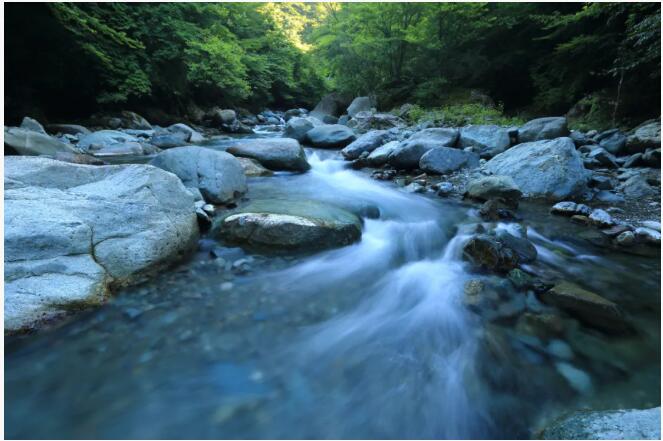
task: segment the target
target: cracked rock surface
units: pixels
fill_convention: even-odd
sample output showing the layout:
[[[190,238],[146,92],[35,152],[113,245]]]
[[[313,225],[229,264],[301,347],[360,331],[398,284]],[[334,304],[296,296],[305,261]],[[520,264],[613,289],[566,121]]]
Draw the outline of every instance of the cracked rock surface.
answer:
[[[67,163],[44,158],[14,156],[5,158],[5,331],[17,331],[27,329],[72,309],[102,303],[111,287],[128,284],[175,261],[189,252],[194,247],[199,234],[193,198],[176,176],[149,165],[92,166]]]

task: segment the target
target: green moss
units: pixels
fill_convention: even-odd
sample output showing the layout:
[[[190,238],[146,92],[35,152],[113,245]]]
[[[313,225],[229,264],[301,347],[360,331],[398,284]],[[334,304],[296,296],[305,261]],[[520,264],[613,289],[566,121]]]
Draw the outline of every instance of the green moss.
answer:
[[[568,124],[570,129],[582,131],[596,130],[601,131],[606,130],[613,127],[612,114],[614,106],[607,97],[596,94],[581,99],[575,106],[573,110],[568,116]]]
[[[470,124],[491,124],[505,126],[516,126],[524,124],[524,120],[518,117],[513,117],[505,115],[501,106],[496,107],[475,103],[465,103],[461,104],[450,104],[439,108],[425,109],[415,104],[409,111],[406,117],[409,123],[415,124],[430,121],[437,125],[452,126],[462,126]]]

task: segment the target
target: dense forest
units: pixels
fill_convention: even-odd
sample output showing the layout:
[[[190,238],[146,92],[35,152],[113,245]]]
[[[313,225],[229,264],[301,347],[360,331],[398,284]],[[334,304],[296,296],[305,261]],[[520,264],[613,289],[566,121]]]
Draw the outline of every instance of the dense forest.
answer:
[[[660,105],[660,3],[175,3],[52,3],[7,5],[5,18],[6,116],[15,120],[27,114],[48,118],[84,116],[105,109],[130,109],[145,112],[185,115],[191,106],[241,107],[253,110],[265,108],[311,107],[325,93],[336,91],[351,96],[371,94],[385,110],[409,102],[432,108],[465,101],[473,90],[509,114],[563,114],[576,104],[600,126],[600,121],[635,120],[658,116]]]

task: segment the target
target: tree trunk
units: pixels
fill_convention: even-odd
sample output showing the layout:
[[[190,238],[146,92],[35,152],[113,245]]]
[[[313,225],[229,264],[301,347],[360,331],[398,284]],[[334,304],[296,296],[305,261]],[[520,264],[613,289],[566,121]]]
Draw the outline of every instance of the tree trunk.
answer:
[[[614,126],[616,125],[616,121],[619,104],[621,96],[621,91],[623,83],[624,77],[624,69],[621,69],[620,74],[620,78],[618,83],[616,99],[612,117],[612,125]]]

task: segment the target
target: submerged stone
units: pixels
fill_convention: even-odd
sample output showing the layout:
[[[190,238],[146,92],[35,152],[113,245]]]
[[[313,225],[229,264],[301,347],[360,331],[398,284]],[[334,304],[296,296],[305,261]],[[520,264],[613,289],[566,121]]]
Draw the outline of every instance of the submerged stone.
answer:
[[[361,221],[357,216],[343,209],[312,200],[294,201],[270,200],[256,200],[225,217],[218,228],[218,234],[230,242],[261,248],[267,248],[279,250],[307,250],[329,248],[347,245],[361,239]]]
[[[570,282],[562,282],[540,295],[541,299],[546,303],[560,308],[569,312],[583,321],[592,325],[608,331],[624,331],[627,327],[620,309],[616,304],[595,293],[584,289]]]

